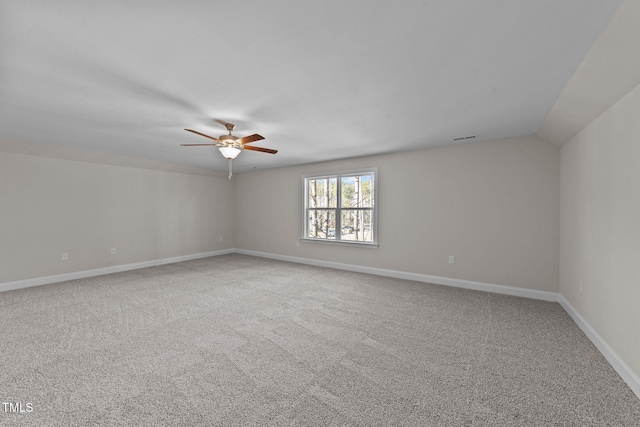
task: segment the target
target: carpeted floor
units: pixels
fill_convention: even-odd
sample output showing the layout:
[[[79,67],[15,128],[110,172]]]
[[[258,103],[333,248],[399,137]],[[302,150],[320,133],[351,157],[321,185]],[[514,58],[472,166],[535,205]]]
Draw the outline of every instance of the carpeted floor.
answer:
[[[305,426],[445,425],[450,426],[517,425],[640,426],[640,402],[558,304],[237,255],[228,255],[128,272],[0,293],[0,401],[23,404],[23,414],[0,411],[0,425],[69,426],[111,425],[162,426],[300,425]]]

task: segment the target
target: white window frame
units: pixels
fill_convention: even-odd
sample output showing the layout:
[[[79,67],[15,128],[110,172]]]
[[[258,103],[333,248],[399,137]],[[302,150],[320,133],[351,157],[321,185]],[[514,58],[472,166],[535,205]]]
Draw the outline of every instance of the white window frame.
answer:
[[[301,240],[307,242],[315,242],[327,244],[351,245],[365,247],[378,247],[378,222],[379,224],[378,211],[379,190],[378,181],[378,168],[375,167],[360,169],[325,173],[307,174],[302,176],[302,197],[303,201],[302,205],[302,235]],[[363,210],[372,210],[373,214],[373,222],[372,226],[373,236],[373,241],[369,242],[348,240],[341,240],[342,233],[337,231],[342,229],[341,223],[342,219],[341,194],[342,177],[356,176],[357,175],[373,175],[374,191],[373,204],[373,208],[360,208]],[[337,178],[336,199],[336,208],[325,208],[331,210],[335,210],[336,214],[335,239],[316,238],[308,237],[308,227],[309,223],[308,216],[308,188],[307,181],[311,179],[326,179],[329,178]],[[355,208],[344,208],[344,210],[352,210]]]

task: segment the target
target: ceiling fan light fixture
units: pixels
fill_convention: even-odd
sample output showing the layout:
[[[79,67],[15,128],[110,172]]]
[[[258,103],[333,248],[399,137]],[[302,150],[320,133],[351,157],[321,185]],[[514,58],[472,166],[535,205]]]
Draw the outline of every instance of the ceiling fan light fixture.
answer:
[[[236,158],[241,151],[240,149],[233,147],[226,146],[224,147],[220,147],[219,149],[223,156],[228,159],[232,159]]]

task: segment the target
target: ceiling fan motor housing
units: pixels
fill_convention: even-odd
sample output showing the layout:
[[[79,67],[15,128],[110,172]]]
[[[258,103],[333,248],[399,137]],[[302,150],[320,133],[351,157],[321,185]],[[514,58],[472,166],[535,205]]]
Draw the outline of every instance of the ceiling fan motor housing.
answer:
[[[234,146],[242,145],[235,142],[239,139],[239,138],[233,135],[228,134],[230,135],[223,135],[219,137],[220,141],[225,144],[229,146]]]

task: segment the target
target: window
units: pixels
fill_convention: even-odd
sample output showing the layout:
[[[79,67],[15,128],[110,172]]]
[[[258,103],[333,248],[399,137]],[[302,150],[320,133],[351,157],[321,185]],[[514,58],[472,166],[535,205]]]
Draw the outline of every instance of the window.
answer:
[[[377,228],[376,183],[377,169],[373,168],[367,170],[336,173],[303,177],[304,197],[303,239],[310,240],[369,245],[377,245]]]

